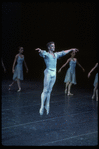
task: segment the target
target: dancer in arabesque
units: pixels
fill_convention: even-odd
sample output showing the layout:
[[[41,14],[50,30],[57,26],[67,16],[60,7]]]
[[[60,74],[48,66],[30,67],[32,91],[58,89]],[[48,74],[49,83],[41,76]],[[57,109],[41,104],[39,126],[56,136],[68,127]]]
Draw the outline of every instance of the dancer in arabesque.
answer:
[[[95,97],[96,94],[96,101],[98,101],[98,73],[96,73],[94,82],[93,86],[94,86],[92,98],[93,100]],[[93,68],[92,68],[88,74],[88,79],[90,77],[92,72],[98,67],[98,63],[97,62]]]
[[[23,80],[23,61],[26,68],[26,72],[28,73],[28,68],[26,64],[24,55],[22,54],[24,50],[23,47],[18,47],[19,51],[19,52],[15,57],[12,69],[13,75],[13,82],[9,85],[9,89],[10,91],[12,86],[17,80],[18,88],[17,92],[20,92],[21,90],[21,85],[20,80]],[[17,64],[15,67],[15,63],[17,62]]]
[[[56,80],[56,73],[57,59],[58,59],[63,56],[64,56],[70,52],[73,51],[77,52],[79,50],[75,48],[74,48],[67,50],[66,50],[59,52],[55,52],[54,54],[55,48],[55,44],[54,42],[51,42],[47,43],[48,52],[44,51],[46,50],[41,50],[40,48],[34,49],[38,51],[40,56],[43,57],[46,65],[46,68],[44,72],[44,86],[43,91],[41,95],[41,106],[39,111],[40,115],[43,115],[44,109],[44,104],[45,104],[45,108],[47,112],[47,116],[49,114],[50,102],[50,98],[51,92]],[[46,105],[45,102],[45,100],[46,101]]]
[[[71,56],[61,68],[59,69],[58,73],[60,73],[63,68],[69,63],[69,67],[67,71],[65,76],[64,83],[66,83],[65,94],[69,95],[73,95],[71,92],[71,87],[73,83],[74,85],[77,84],[76,79],[76,72],[75,67],[76,69],[76,65],[77,63],[79,67],[80,66],[82,69],[84,73],[85,70],[77,60],[77,58],[75,58],[76,53],[73,51],[71,54]]]

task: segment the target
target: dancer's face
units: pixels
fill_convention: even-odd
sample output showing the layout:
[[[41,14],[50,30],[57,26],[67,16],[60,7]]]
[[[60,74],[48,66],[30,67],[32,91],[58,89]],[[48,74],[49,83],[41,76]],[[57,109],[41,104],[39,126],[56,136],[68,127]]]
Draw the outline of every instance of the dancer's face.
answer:
[[[55,44],[54,43],[49,46],[49,50],[54,51],[55,51]]]
[[[19,53],[22,54],[24,50],[23,51],[23,47],[22,46],[19,50]]]
[[[71,55],[72,58],[74,58],[76,54],[74,53],[76,52],[72,52]]]

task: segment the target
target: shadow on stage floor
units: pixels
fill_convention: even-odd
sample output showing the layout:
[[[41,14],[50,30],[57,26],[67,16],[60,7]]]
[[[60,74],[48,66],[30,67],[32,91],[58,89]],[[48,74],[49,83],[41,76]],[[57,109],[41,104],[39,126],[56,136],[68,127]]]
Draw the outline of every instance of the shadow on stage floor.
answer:
[[[12,82],[9,80],[6,81],[2,81],[1,112],[1,126],[2,134],[1,139],[2,145],[7,146],[55,146],[90,146],[94,146],[98,145],[98,104],[95,100],[91,100],[92,92],[82,87],[77,86],[73,86],[71,92],[75,94],[72,96],[66,96],[64,93],[64,85],[61,85],[56,82],[52,92],[50,104],[50,112],[47,116],[45,110],[43,116],[39,116],[40,101],[40,97],[43,87],[43,82],[35,81],[26,81],[22,82],[22,91],[17,94],[17,85],[14,85],[11,91],[8,91],[8,85]]]

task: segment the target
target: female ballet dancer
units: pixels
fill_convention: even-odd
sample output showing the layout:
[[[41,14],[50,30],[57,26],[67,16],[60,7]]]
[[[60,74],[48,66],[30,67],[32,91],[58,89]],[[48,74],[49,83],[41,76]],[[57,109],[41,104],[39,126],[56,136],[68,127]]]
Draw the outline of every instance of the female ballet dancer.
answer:
[[[76,58],[73,57],[75,57],[75,53],[74,50],[71,54],[71,56],[66,62],[59,70],[58,73],[60,73],[63,67],[64,68],[69,62],[69,67],[66,73],[65,80],[64,78],[64,83],[66,83],[65,94],[70,95],[74,95],[71,93],[70,92],[72,84],[77,84],[76,81],[76,75],[75,71],[76,64],[77,62],[78,66],[80,66],[84,72],[85,70],[84,69],[78,62]]]
[[[44,104],[46,99],[46,103],[45,108],[47,112],[47,116],[49,114],[50,98],[50,96],[51,92],[56,80],[56,71],[57,59],[61,57],[66,55],[68,53],[72,51],[76,51],[75,52],[79,50],[77,49],[73,49],[67,50],[60,52],[55,52],[54,54],[55,48],[55,44],[54,42],[51,42],[47,43],[48,52],[44,51],[46,50],[41,50],[40,48],[34,49],[38,51],[40,56],[43,57],[46,65],[46,68],[44,72],[44,86],[43,91],[41,95],[41,106],[39,111],[40,115],[43,115],[44,109]]]
[[[18,88],[17,92],[20,92],[21,90],[20,80],[23,80],[23,61],[26,68],[26,72],[28,73],[28,68],[25,61],[24,55],[22,54],[24,50],[23,51],[23,47],[18,47],[19,51],[19,52],[15,57],[12,69],[13,75],[13,81],[9,86],[9,90],[11,90],[12,85],[17,81],[18,86],[19,90]],[[17,61],[17,65],[15,66],[15,64]],[[14,70],[14,66],[15,68]]]
[[[95,93],[96,95],[96,101],[98,101],[98,73],[96,73],[94,82],[93,86],[94,85],[93,93],[92,98],[93,100],[95,97]],[[89,78],[92,72],[98,67],[98,63],[97,62],[93,68],[92,68],[88,74],[88,78]]]

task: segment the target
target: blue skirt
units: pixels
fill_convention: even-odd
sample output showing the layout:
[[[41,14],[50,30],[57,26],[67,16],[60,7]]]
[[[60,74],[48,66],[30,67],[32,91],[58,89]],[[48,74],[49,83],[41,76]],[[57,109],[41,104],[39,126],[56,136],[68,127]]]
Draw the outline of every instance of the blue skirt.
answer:
[[[97,82],[98,84],[98,73],[96,73],[94,82],[95,83],[93,84],[95,88],[96,84]]]
[[[22,65],[18,66],[20,65],[16,65],[15,68],[15,70],[13,76],[13,80],[17,81],[16,80],[17,78],[21,80],[23,80],[23,69]]]
[[[71,68],[69,68],[66,73],[65,77],[64,82],[65,83],[69,82],[73,84],[77,84],[76,80],[76,76],[75,69],[72,71],[71,72]]]

